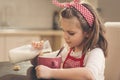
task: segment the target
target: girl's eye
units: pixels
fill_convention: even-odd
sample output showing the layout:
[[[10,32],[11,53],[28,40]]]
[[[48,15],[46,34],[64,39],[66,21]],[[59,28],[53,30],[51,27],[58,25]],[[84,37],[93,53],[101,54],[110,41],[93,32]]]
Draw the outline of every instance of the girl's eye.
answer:
[[[76,33],[69,32],[68,34],[70,35],[74,35]]]

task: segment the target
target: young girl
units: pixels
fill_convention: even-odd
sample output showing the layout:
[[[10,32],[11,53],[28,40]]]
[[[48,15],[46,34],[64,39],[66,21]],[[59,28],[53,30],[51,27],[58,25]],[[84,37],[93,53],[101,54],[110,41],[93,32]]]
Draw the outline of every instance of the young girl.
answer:
[[[60,24],[64,34],[64,38],[69,48],[66,49],[66,47],[62,52],[61,54],[63,62],[63,65],[61,69],[53,69],[43,65],[38,65],[35,69],[37,78],[42,78],[48,79],[50,78],[59,79],[78,80],[76,79],[83,80],[104,80],[104,74],[105,62],[105,58],[107,55],[107,42],[104,35],[105,34],[104,27],[103,23],[100,20],[97,14],[91,5],[87,4],[89,3],[81,2],[79,4],[79,0],[75,0],[69,3],[60,3],[56,0],[53,0],[53,3],[58,6],[64,8],[61,12],[60,15]],[[34,47],[38,48],[42,45],[35,42],[34,41],[33,47]],[[40,46],[38,46],[39,44]]]

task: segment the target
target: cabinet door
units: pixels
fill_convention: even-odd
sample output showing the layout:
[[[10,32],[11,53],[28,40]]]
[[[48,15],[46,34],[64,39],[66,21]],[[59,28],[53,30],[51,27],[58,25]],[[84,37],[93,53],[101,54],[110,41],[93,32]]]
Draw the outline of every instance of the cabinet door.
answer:
[[[5,54],[6,52],[6,56],[5,60],[9,61],[8,54],[9,54],[9,50],[14,48],[28,44],[31,44],[32,41],[36,41],[40,40],[40,37],[38,36],[26,36],[21,35],[17,36],[6,36],[6,50]]]
[[[5,37],[4,36],[0,36],[0,62],[4,61],[5,55]]]

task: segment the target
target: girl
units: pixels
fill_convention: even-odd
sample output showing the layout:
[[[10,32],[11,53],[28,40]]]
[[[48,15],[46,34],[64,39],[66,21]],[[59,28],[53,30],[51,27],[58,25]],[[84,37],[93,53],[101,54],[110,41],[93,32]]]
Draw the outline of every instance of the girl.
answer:
[[[65,8],[61,11],[60,16],[60,24],[64,34],[64,38],[67,44],[68,44],[68,48],[65,48],[62,52],[61,54],[63,62],[63,65],[61,69],[54,69],[41,65],[37,66],[35,69],[37,78],[43,78],[47,79],[51,78],[60,79],[77,80],[75,79],[84,80],[104,80],[104,74],[105,62],[105,58],[107,55],[107,42],[104,35],[105,34],[104,27],[103,23],[100,20],[97,14],[93,8],[92,6],[87,3],[83,2],[79,3],[79,0],[75,0],[69,3],[60,3],[56,0],[53,0],[53,3],[58,6]],[[33,47],[36,47],[36,45],[41,45],[36,48],[41,47],[41,46],[42,45],[35,42],[34,43]]]

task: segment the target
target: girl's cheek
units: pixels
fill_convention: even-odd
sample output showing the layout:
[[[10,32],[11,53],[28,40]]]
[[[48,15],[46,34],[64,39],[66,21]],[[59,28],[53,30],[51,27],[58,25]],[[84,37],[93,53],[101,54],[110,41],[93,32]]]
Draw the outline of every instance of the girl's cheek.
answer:
[[[64,39],[66,39],[67,40],[69,36],[66,34],[64,34]]]

